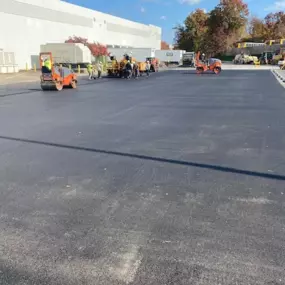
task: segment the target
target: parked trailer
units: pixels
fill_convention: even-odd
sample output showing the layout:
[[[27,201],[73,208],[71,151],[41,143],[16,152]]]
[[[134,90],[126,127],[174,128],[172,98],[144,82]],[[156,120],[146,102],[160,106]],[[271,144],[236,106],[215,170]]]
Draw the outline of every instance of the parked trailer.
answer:
[[[180,64],[182,63],[183,53],[184,55],[186,51],[184,50],[156,50],[155,53],[155,57],[161,62],[172,64]]]
[[[141,62],[145,62],[146,60],[146,58],[151,58],[155,57],[155,49],[149,48],[108,48],[108,53],[109,51],[110,55],[114,56],[118,59],[116,60],[120,60],[125,57],[123,56],[126,54],[133,57],[134,58],[138,61]]]
[[[92,61],[92,56],[90,51],[88,47],[83,44],[77,43],[48,43],[44,45],[41,45],[40,49],[42,54],[48,52],[52,53],[54,63],[59,64],[67,64],[73,66],[71,67],[76,67],[79,65],[83,66]]]

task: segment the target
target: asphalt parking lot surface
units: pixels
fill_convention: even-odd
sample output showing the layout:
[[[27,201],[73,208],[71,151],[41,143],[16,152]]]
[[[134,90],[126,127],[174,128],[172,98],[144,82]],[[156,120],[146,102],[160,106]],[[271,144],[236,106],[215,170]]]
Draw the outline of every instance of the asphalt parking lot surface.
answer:
[[[41,92],[37,84],[0,86],[0,285],[7,285],[106,285],[172,285],[176,284],[223,285],[285,285],[285,157],[284,153],[285,135],[285,91],[269,71],[248,71],[225,71],[220,76],[206,75],[198,76],[188,71],[165,72],[137,80],[104,79],[95,82],[82,79],[78,90],[65,90],[61,92]]]

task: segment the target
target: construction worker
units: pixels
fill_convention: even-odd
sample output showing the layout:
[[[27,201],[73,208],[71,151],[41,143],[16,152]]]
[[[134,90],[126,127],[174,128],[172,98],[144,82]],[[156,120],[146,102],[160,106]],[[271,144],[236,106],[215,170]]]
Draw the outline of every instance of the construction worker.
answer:
[[[133,71],[134,66],[134,62],[135,62],[131,56],[130,58],[129,58],[132,69]]]
[[[45,73],[50,73],[52,68],[52,64],[50,58],[48,58],[44,60],[42,68],[42,72]]]
[[[130,79],[132,75],[132,66],[129,60],[128,60],[125,66],[125,77],[128,79]]]
[[[146,63],[146,72],[148,77],[149,77],[151,66],[150,62],[147,60]]]
[[[91,78],[95,80],[96,80],[96,75],[95,77],[96,71],[96,65],[94,64],[92,64],[92,74]]]
[[[112,62],[112,66],[113,68],[116,67],[117,61],[115,56],[111,56],[113,57],[110,57]]]
[[[133,75],[135,79],[138,79],[139,75],[139,67],[137,62],[134,62],[133,65]]]
[[[89,75],[89,80],[91,80],[93,76],[93,65],[90,63],[88,63],[87,66],[87,71]]]
[[[101,61],[99,61],[96,65],[97,70],[98,74],[98,79],[102,78],[102,73],[103,65]]]

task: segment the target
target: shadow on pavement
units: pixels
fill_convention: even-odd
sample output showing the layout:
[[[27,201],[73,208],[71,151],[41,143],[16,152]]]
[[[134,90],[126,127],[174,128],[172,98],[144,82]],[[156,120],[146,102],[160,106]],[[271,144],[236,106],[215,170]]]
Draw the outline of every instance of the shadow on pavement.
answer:
[[[28,94],[36,92],[42,91],[41,89],[37,90],[33,89],[29,89],[25,91],[11,93],[5,94],[0,95],[0,97],[16,96],[19,95]]]
[[[180,71],[180,74],[187,75],[195,75],[200,77],[203,76],[216,76],[216,77],[220,75],[220,74],[217,75],[210,71],[206,71],[201,74],[197,74],[197,72],[192,70],[190,71],[186,71],[182,70],[184,71]]]
[[[112,155],[131,158],[150,161],[179,165],[206,169],[236,174],[244,175],[263,178],[277,180],[285,181],[285,175],[266,173],[260,172],[240,169],[229,167],[195,162],[164,158],[160,157],[155,157],[143,155],[127,153],[107,150],[84,147],[68,145],[56,143],[40,141],[21,138],[12,137],[4,136],[0,136],[0,139],[12,141],[16,141],[21,142],[42,145],[74,150],[91,152],[103,154]]]

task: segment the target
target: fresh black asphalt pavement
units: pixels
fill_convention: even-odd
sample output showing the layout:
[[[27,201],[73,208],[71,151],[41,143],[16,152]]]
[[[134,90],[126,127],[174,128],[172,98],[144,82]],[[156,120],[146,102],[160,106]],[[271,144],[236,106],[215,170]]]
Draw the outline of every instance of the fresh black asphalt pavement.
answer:
[[[94,81],[82,79],[78,89],[59,92],[41,92],[37,84],[0,86],[0,285],[7,285],[229,285],[285,285],[285,110],[285,91],[269,71],[251,71],[225,71],[220,75],[197,75],[188,71],[163,72],[135,80],[105,79]]]

